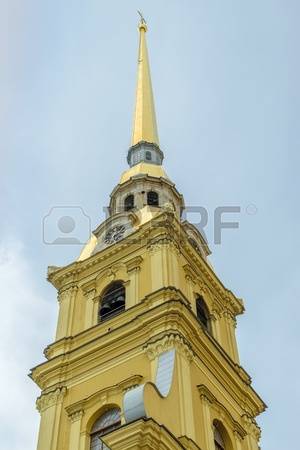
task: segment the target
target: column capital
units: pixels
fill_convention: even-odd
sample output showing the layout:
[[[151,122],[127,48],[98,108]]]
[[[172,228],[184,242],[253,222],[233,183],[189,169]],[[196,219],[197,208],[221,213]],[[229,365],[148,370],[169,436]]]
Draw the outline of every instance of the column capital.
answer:
[[[127,262],[126,261],[126,265],[127,273],[133,272],[137,272],[140,271],[141,267],[140,267],[143,261],[143,258],[140,256],[138,256],[132,259]]]
[[[81,420],[81,418],[82,418],[84,414],[84,410],[80,409],[80,410],[75,411],[69,414],[68,415],[69,420],[73,423],[79,420]]]
[[[59,303],[69,298],[73,295],[78,291],[78,286],[74,285],[73,285],[62,288],[58,292],[58,301]]]
[[[67,387],[60,387],[62,388],[57,388],[57,389],[48,393],[44,393],[37,399],[36,404],[37,410],[41,413],[47,409],[59,403],[61,403],[67,391]]]
[[[170,333],[160,337],[155,341],[150,341],[142,348],[150,360],[152,360],[159,356],[160,354],[175,348],[176,351],[181,354],[190,362],[194,359],[194,353],[191,347],[185,339],[178,333]]]
[[[236,440],[236,441],[241,442],[243,441],[243,436],[240,436],[242,435],[238,432],[240,431],[234,430],[234,436]]]

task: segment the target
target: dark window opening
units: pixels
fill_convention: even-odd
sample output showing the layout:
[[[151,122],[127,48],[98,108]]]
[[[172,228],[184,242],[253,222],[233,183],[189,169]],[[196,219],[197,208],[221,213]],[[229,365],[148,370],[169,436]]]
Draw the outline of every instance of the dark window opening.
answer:
[[[125,288],[121,282],[116,282],[111,284],[104,293],[101,300],[99,312],[99,321],[103,321],[116,315],[125,310]]]
[[[125,199],[124,206],[125,211],[128,211],[134,208],[134,196],[135,195],[132,194],[128,195]]]
[[[196,300],[196,304],[197,316],[198,319],[206,330],[210,332],[210,328],[209,317],[208,311],[204,301],[202,297],[198,297]]]
[[[90,450],[109,450],[107,446],[102,442],[101,437],[110,432],[120,427],[121,425],[121,416],[119,408],[112,408],[101,415],[99,419],[95,423],[91,431],[90,437],[91,439],[90,446]]]
[[[157,193],[153,191],[149,191],[147,194],[147,204],[150,206],[159,206],[159,197]]]
[[[218,426],[216,425],[214,425],[214,438],[215,450],[225,450],[225,445],[223,437],[221,432],[220,431]]]
[[[151,152],[150,151],[146,151],[146,160],[151,161],[152,157]]]

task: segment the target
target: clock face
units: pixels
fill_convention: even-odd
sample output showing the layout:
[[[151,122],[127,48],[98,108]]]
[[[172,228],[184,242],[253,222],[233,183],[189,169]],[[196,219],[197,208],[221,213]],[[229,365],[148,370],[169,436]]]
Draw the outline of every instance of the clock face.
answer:
[[[123,237],[125,230],[125,226],[123,225],[116,225],[111,228],[108,231],[104,237],[104,243],[108,245],[108,244],[112,244],[115,242],[119,241]]]

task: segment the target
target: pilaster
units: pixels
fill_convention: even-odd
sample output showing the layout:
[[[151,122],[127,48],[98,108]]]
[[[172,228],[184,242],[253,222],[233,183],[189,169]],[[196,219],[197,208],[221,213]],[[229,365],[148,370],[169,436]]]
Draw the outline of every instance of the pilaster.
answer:
[[[140,276],[141,266],[143,259],[141,256],[134,258],[126,263],[127,272],[129,280],[128,289],[128,294],[126,297],[126,309],[131,307],[138,303],[140,294],[139,291],[139,280]]]
[[[58,434],[59,428],[59,424],[61,416],[62,405],[63,399],[66,393],[66,388],[64,387],[62,388],[58,388],[54,391],[50,392],[46,394],[42,394],[37,400],[37,408],[40,413],[41,417],[39,434],[37,450],[57,450]]]
[[[74,311],[74,307],[75,299],[78,288],[77,286],[70,286],[65,289],[61,290],[58,295],[59,309],[58,326],[57,324],[56,340],[72,335],[72,328]]]
[[[246,438],[245,439],[247,443],[247,450],[259,450],[259,445],[260,433],[261,435],[260,429],[256,423],[254,419],[245,414],[242,418],[243,422],[243,424],[247,432]]]
[[[96,298],[96,289],[94,288],[90,288],[92,289],[86,290],[84,291],[85,303],[85,321],[84,326],[86,330],[94,325],[95,325],[94,320],[95,315],[94,313]]]
[[[237,432],[239,431],[234,431],[235,445],[235,449],[238,450],[243,450],[243,443],[242,445],[243,440],[242,436]]]
[[[228,346],[229,352],[233,360],[237,363],[239,363],[239,357],[237,347],[235,334],[236,320],[231,313],[227,310],[223,311],[224,323],[226,330],[226,335]]]
[[[70,429],[69,446],[69,450],[80,450],[81,430],[81,423],[84,412],[83,410],[79,410],[74,412],[68,416],[70,420]]]
[[[202,428],[204,433],[205,443],[205,447],[203,447],[207,450],[215,450],[214,440],[213,429],[211,414],[210,410],[211,406],[211,402],[207,395],[203,393],[200,394],[200,395],[202,411]]]

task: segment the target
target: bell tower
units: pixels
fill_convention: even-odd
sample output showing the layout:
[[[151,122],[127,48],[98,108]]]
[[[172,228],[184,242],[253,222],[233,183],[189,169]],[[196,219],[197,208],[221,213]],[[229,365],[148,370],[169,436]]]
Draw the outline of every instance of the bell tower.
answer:
[[[132,139],[127,158],[129,166],[110,195],[109,217],[95,229],[77,260],[64,267],[48,267],[48,279],[57,290],[59,314],[55,339],[45,350],[46,361],[32,369],[31,376],[42,392],[36,404],[41,417],[37,450],[152,450],[259,450],[260,430],[254,418],[266,409],[264,403],[251,386],[251,378],[240,364],[235,333],[237,316],[244,312],[243,302],[223,285],[209,262],[210,251],[205,240],[196,227],[181,218],[184,200],[162,167],[164,155],[159,143],[146,40],[147,24],[141,19],[139,30],[138,74]]]

